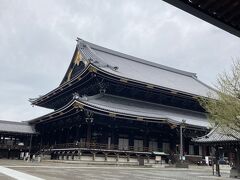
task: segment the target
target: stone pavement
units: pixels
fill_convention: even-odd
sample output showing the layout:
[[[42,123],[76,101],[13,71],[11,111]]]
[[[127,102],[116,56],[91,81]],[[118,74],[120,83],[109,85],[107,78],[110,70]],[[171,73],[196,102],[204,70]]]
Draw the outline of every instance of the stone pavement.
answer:
[[[160,180],[208,180],[217,179],[221,180],[229,179],[229,168],[225,168],[222,171],[222,177],[212,176],[212,172],[211,167],[201,167],[193,166],[188,169],[162,168],[164,167],[149,168],[133,167],[125,167],[107,166],[99,165],[89,166],[81,164],[77,164],[55,163],[51,162],[33,163],[29,163],[21,161],[13,160],[0,160],[0,166],[5,167],[31,175],[40,178],[48,180],[66,180],[74,180],[78,179],[83,180],[87,179],[89,180],[93,180],[97,179],[102,180],[143,180],[147,179],[149,180],[153,179]],[[7,176],[0,174],[0,179],[2,180],[12,179]]]

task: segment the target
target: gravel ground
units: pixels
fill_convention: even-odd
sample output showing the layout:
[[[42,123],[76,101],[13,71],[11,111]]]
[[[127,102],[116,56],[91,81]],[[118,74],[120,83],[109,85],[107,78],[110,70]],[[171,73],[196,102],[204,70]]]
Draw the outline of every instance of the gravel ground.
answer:
[[[196,180],[229,179],[229,167],[223,167],[221,172],[223,177],[212,176],[212,171],[211,167],[202,167],[192,166],[188,169],[165,168],[161,167],[149,168],[142,168],[137,166],[133,167],[122,167],[99,165],[88,165],[80,164],[58,163],[50,162],[32,163],[28,163],[23,161],[17,160],[0,160],[0,166],[9,168],[18,171],[44,179],[49,180],[77,180],[75,179],[86,180],[84,179],[92,180],[96,179],[103,180],[143,180],[147,179],[170,180]],[[9,180],[13,179],[6,175],[0,173],[0,180]]]

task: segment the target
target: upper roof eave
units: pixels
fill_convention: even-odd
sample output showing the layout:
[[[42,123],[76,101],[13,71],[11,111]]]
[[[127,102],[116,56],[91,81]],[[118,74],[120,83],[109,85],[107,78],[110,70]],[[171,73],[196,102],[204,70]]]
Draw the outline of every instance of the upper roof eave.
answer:
[[[94,63],[97,62],[91,58],[98,58],[96,59],[101,61],[101,58],[98,57],[96,53],[94,53],[91,49],[100,51],[115,55],[116,56],[123,57],[123,58],[143,64],[147,66],[152,66],[160,69],[190,77],[203,86],[207,87],[210,90],[215,92],[216,90],[197,79],[196,74],[185,71],[180,70],[162,65],[131,56],[103,47],[91,43],[80,39],[76,40],[78,42],[70,65],[73,61],[77,51],[79,51],[83,54],[89,63],[85,68],[84,71],[79,74],[75,77],[66,82],[62,82],[59,87],[58,87],[46,94],[38,98],[34,99],[29,99],[29,100],[32,104],[33,105],[39,105],[49,98],[57,93],[62,90],[76,82],[76,80],[92,67],[96,68],[97,70],[112,76],[119,78],[128,79],[128,80],[136,83],[148,85],[153,86],[160,89],[168,90],[172,91],[176,91],[182,94],[188,95],[194,97],[198,96],[207,97],[207,95],[200,95],[196,93],[191,93],[187,92],[174,88],[170,88],[166,86],[161,86],[157,84],[141,81],[137,79],[134,79],[130,77],[126,77],[119,75],[116,74],[101,67],[100,67]],[[106,64],[103,63],[105,68],[106,67],[111,69],[115,67],[112,67],[105,63]],[[84,52],[87,51],[89,52]],[[65,75],[66,76],[67,72]]]
[[[83,72],[72,79],[68,81],[63,83],[56,88],[52,90],[46,94],[38,98],[34,99],[29,99],[29,101],[30,101],[32,105],[40,105],[38,104],[42,103],[48,99],[48,98],[53,96],[57,94],[58,90],[60,92],[69,87],[70,86],[71,86],[77,82],[82,80],[83,76],[87,73],[89,69],[92,65],[93,64],[89,64]]]
[[[58,91],[60,92],[64,90],[66,88],[72,85],[78,81],[75,80],[81,81],[82,79],[82,75],[92,67],[96,69],[96,74],[99,72],[101,72],[109,76],[111,76],[120,79],[124,79],[130,82],[136,83],[148,87],[153,87],[156,89],[168,90],[168,91],[180,94],[186,95],[190,97],[196,98],[197,97],[202,97],[196,94],[193,94],[181,91],[174,89],[172,89],[145,82],[140,81],[133,79],[127,78],[110,73],[107,71],[98,67],[92,63],[90,63],[86,69],[82,74],[80,74],[74,78],[69,81],[64,83],[58,87],[54,89],[45,95],[33,100],[28,100],[30,101],[32,105],[38,105],[41,103],[42,103],[48,99],[48,98],[53,96],[57,94],[56,92]],[[202,83],[207,86],[207,85],[197,79],[200,83]]]

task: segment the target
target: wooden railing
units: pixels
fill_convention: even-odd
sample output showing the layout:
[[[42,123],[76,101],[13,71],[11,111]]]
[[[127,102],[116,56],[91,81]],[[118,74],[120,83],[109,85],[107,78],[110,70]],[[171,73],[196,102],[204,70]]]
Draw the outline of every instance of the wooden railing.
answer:
[[[130,151],[145,152],[160,151],[159,149],[157,150],[155,149],[154,151],[152,148],[146,147],[140,147],[138,148],[133,146],[129,146],[125,148],[121,147],[118,146],[120,145],[115,145],[111,144],[111,145],[106,144],[94,143],[82,143],[78,142],[76,143],[70,143],[60,144],[43,146],[42,150],[43,149],[59,149],[76,148],[83,148],[92,149],[109,150],[113,150]]]
[[[23,146],[15,144],[11,145],[5,144],[0,144],[0,149],[29,149],[29,147],[27,146]]]

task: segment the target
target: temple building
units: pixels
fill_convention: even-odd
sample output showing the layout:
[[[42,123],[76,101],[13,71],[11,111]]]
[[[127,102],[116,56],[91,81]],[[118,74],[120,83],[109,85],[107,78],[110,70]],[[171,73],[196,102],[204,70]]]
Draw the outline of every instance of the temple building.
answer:
[[[135,157],[144,157],[148,162],[153,159],[158,155],[179,154],[179,128],[184,119],[184,154],[191,156],[201,156],[209,153],[208,147],[196,145],[191,142],[192,137],[202,136],[207,133],[210,126],[208,122],[206,113],[197,100],[198,97],[207,97],[208,93],[214,93],[213,89],[197,79],[196,74],[168,67],[131,56],[118,52],[78,39],[77,44],[72,60],[66,73],[59,87],[40,97],[35,99],[31,99],[32,105],[53,109],[53,112],[29,121],[29,124],[35,127],[35,129],[39,134],[36,138],[36,147],[53,159],[83,159],[88,155],[94,159],[117,160],[129,161]]]
[[[194,162],[209,154],[209,146],[195,144],[191,140],[192,138],[202,136],[208,133],[210,125],[205,111],[198,102],[198,97],[207,97],[209,93],[215,94],[215,90],[205,84],[198,79],[195,73],[187,72],[158,64],[108,49],[88,42],[78,38],[75,51],[70,64],[59,86],[46,94],[34,99],[30,99],[32,105],[52,109],[53,112],[37,118],[28,121],[28,125],[35,130],[31,148],[32,152],[41,154],[46,158],[57,159],[80,160],[90,160],[98,161],[131,162],[138,161],[140,157],[149,163],[155,163],[156,159],[167,160],[166,156],[171,155],[176,158],[179,154],[180,134],[180,126],[184,126],[183,138],[184,154],[187,160]]]
[[[31,152],[32,141],[33,139],[37,134],[33,126],[29,125],[29,123],[27,122],[17,122],[0,120],[0,158],[6,158],[19,159],[24,157],[27,153]]]

